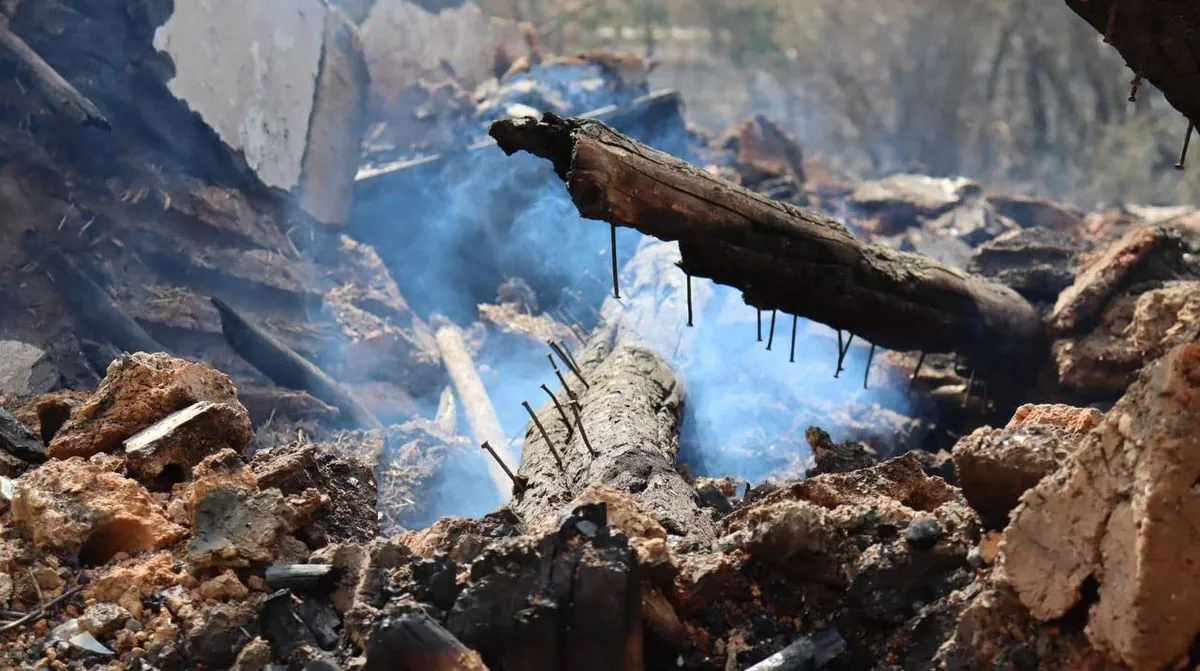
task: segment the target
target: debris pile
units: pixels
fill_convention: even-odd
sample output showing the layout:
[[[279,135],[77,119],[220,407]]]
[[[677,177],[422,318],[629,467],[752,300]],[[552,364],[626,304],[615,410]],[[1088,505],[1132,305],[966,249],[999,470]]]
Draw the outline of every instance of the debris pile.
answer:
[[[31,2],[0,7],[0,35],[24,38],[23,67],[57,70],[95,110],[85,127],[24,75],[0,78],[0,215],[0,277],[17,290],[0,307],[6,325],[0,361],[0,668],[617,669],[1160,668],[1194,662],[1197,523],[1196,367],[1200,365],[1196,211],[1130,206],[1089,213],[1041,199],[989,192],[974,180],[902,174],[861,182],[836,174],[772,119],[759,115],[714,138],[689,128],[679,95],[651,88],[652,62],[609,53],[549,55],[530,28],[487,21],[470,2],[439,10],[382,0],[368,12],[314,3],[287,25],[302,37],[289,58],[251,22],[233,38],[262,49],[263,89],[242,80],[242,49],[224,50],[214,67],[182,31],[231,18],[213,4],[61,1],[63,30]],[[444,58],[429,34],[459,26],[472,52]],[[257,113],[282,152],[238,132]],[[207,92],[220,91],[241,106],[227,118]],[[395,41],[405,34],[414,46],[396,65]],[[344,143],[370,117],[362,147]],[[112,48],[81,52],[89,34]]]

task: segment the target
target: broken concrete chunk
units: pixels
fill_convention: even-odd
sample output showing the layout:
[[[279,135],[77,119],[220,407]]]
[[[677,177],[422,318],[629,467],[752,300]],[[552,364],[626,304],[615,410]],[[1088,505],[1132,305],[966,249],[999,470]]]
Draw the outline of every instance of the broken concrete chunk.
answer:
[[[1056,334],[1065,335],[1083,328],[1099,314],[1112,297],[1138,267],[1156,258],[1169,264],[1182,255],[1183,247],[1180,237],[1168,228],[1145,226],[1130,230],[1121,240],[1109,247],[1083,267],[1072,285],[1061,293],[1046,323]]]
[[[216,403],[204,401],[175,412],[124,441],[127,468],[143,482],[167,481],[159,484],[168,485],[190,478],[193,468],[206,457],[223,449],[231,449],[239,453],[246,451],[252,438],[252,430],[248,412],[240,404]]]
[[[21,398],[49,392],[58,385],[59,373],[50,360],[46,352],[28,343],[10,340],[0,340],[0,396],[16,397]]]
[[[46,459],[47,450],[45,445],[34,436],[33,432],[6,409],[0,407],[0,450],[29,463],[40,463]]]
[[[142,551],[166,547],[183,536],[185,530],[167,520],[164,510],[139,483],[79,458],[53,460],[26,474],[17,481],[12,506],[13,520],[16,526],[31,536],[35,544],[47,551],[62,553],[79,553],[82,562],[93,565],[102,564],[118,553],[136,554]]]
[[[197,567],[213,566],[232,567],[246,566],[256,562],[269,562],[275,557],[281,536],[291,530],[296,513],[277,489],[251,493],[240,489],[218,489],[201,498],[195,506],[194,536],[188,547],[187,560]]]
[[[180,359],[161,353],[136,353],[113,361],[104,380],[88,401],[71,416],[49,443],[48,456],[61,459],[73,456],[86,456],[115,449],[125,440],[174,412],[201,401],[228,404],[245,412],[237,400],[235,387],[226,375],[205,365]]]
[[[1144,372],[1077,451],[1058,471],[1024,494],[1005,533],[998,568],[1036,620],[1060,618],[1080,601],[1085,580],[1096,580],[1098,599],[1090,608],[1086,632],[1093,645],[1134,668],[1162,668],[1174,660],[1186,659],[1191,643],[1200,632],[1200,610],[1178,606],[1200,600],[1200,582],[1179,578],[1193,575],[1200,564],[1200,533],[1194,521],[1200,518],[1200,494],[1194,485],[1200,474],[1200,345],[1182,345]]]
[[[301,195],[301,203],[313,217],[326,224],[341,225],[346,222],[359,152],[359,138],[364,111],[362,102],[367,84],[365,64],[354,26],[337,10],[318,0],[290,0],[262,5],[241,3],[236,0],[185,0],[174,3],[170,17],[155,33],[154,46],[171,57],[175,75],[167,84],[172,93],[191,108],[269,186]]]
[[[1099,421],[1099,413],[1060,405],[1038,406],[1025,405],[1021,407],[1005,429],[982,427],[959,440],[952,450],[958,480],[969,503],[979,513],[988,528],[999,529],[1007,525],[1009,512],[1016,506],[1021,495],[1057,469],[1078,449],[1087,431]]]

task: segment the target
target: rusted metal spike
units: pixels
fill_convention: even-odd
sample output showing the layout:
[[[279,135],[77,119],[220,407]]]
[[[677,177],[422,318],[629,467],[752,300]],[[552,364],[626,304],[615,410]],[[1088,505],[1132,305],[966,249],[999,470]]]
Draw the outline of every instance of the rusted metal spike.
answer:
[[[771,314],[771,318],[769,331],[767,344],[766,348],[769,352],[772,348],[777,312],[777,310],[772,310]]]
[[[1185,162],[1190,142],[1190,137],[1192,136],[1195,124],[1189,121],[1179,161],[1174,167],[1177,170],[1181,171],[1185,169]]]
[[[868,383],[870,370],[876,346],[873,342],[870,346],[866,364],[866,369],[864,373],[863,386],[864,389],[868,389]]]
[[[688,327],[693,327],[693,312],[692,289],[692,278],[689,273],[686,277],[687,307],[687,313],[688,317],[687,324]]]
[[[619,285],[619,281],[618,277],[619,273],[617,254],[617,228],[615,224],[610,224],[610,240],[612,263],[612,274],[614,298],[620,300]]]
[[[1140,73],[1136,73],[1131,83],[1131,90],[1128,98],[1128,102],[1133,103],[1137,103],[1137,95],[1142,82],[1142,76]]]
[[[963,409],[967,407],[973,389],[975,376],[975,371],[973,368],[970,373],[966,388],[962,405]]]
[[[580,435],[588,451],[594,456],[598,456],[598,452],[592,446],[584,428],[582,420],[581,409],[581,404],[577,401],[573,400],[570,404],[576,419],[576,425],[580,433]]]
[[[527,489],[528,485],[528,481],[525,477],[516,475],[510,470],[508,466],[499,456],[492,447],[489,442],[485,441],[482,445],[482,449],[486,450],[498,464],[505,474],[509,477],[513,484],[512,492],[514,496],[519,495]]]
[[[557,398],[547,385],[543,384],[539,386],[550,398],[558,413],[563,424],[567,430],[568,434],[567,440],[569,441],[574,431],[573,426],[563,407]]]
[[[791,342],[789,362],[794,363],[795,361],[795,350],[796,338],[798,323],[798,316],[793,314],[793,320],[791,338]]]
[[[763,342],[762,327],[762,312],[761,308],[756,308],[757,316],[757,342]]]
[[[523,401],[522,405],[527,412],[546,443],[548,448],[554,457],[560,469],[565,473],[565,469],[560,455],[549,436],[548,433],[527,401]]]
[[[908,394],[911,395],[917,378],[924,362],[926,356],[926,352],[921,352],[916,366],[912,374],[908,388]]]
[[[841,372],[844,372],[844,362],[852,343],[854,336],[852,332],[843,344],[842,333],[839,328],[837,331],[838,339],[838,354],[837,367],[835,373],[835,378],[839,378]]]
[[[551,349],[558,355],[560,359],[571,371],[579,381],[583,383],[585,387],[591,387],[583,376],[581,371],[573,360],[559,344],[552,340],[548,340],[547,342]]]
[[[1116,18],[1118,7],[1120,3],[1120,0],[1112,0],[1106,28],[1104,35],[1104,42],[1107,44],[1111,44],[1115,28]]]

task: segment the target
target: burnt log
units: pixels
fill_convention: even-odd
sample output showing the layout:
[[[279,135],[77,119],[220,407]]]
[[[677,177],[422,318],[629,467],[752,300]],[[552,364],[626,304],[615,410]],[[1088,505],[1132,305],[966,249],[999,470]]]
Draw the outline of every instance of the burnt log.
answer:
[[[1167,101],[1193,124],[1200,124],[1200,79],[1194,35],[1200,30],[1200,14],[1191,0],[1171,0],[1149,3],[1114,0],[1066,0],[1067,6],[1089,24],[1115,48],[1134,72],[1162,92]],[[1181,142],[1185,125],[1182,121],[1179,128]]]
[[[111,125],[95,103],[81,93],[50,65],[20,37],[9,29],[9,19],[0,14],[0,46],[4,47],[29,73],[31,81],[45,98],[47,104],[58,113],[83,126],[92,126],[111,131]]]
[[[528,481],[525,490],[514,500],[514,507],[531,525],[554,516],[591,485],[602,484],[631,493],[642,509],[660,522],[669,533],[709,542],[717,536],[712,519],[704,513],[694,489],[677,469],[684,387],[656,351],[673,352],[680,342],[684,322],[686,279],[670,262],[675,246],[659,243],[645,246],[627,267],[625,296],[620,302],[609,298],[602,310],[602,321],[575,359],[587,385],[566,376],[554,394],[576,423],[570,426],[562,422],[553,403],[544,405],[527,430],[518,473]],[[693,297],[693,307],[702,306],[710,293],[701,289]]]
[[[402,671],[487,671],[488,667],[482,661],[477,653],[467,648],[436,621],[423,613],[413,612],[385,620],[373,633],[367,647],[366,671],[390,669],[398,669]]]
[[[1013,368],[1016,360],[1033,359],[1047,350],[1041,320],[1033,306],[1010,288],[937,263],[925,257],[861,243],[840,222],[813,211],[770,200],[627,137],[602,122],[545,115],[541,121],[527,119],[495,121],[489,132],[508,155],[522,150],[551,161],[582,216],[636,229],[660,239],[679,242],[685,272],[738,288],[750,306],[802,316],[848,332],[881,347],[902,351],[957,352],[977,365]]]

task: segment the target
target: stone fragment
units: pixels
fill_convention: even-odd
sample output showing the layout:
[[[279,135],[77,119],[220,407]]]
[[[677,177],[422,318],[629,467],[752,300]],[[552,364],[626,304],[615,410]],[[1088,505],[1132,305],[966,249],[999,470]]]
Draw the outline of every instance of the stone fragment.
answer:
[[[256,637],[247,643],[238,654],[233,667],[233,671],[262,671],[271,661],[271,649],[267,641],[260,637]]]
[[[0,395],[21,398],[49,392],[57,386],[60,376],[46,352],[28,343],[10,340],[0,340]]]
[[[851,441],[835,444],[828,433],[817,427],[811,426],[805,431],[805,439],[811,449],[815,467],[808,469],[807,477],[828,473],[845,473],[864,468],[868,468],[880,462],[877,453],[867,445]]]
[[[949,591],[954,568],[965,567],[968,553],[975,546],[980,532],[978,519],[957,491],[941,479],[927,476],[915,456],[905,455],[868,468],[844,474],[823,475],[781,488],[732,515],[727,523],[728,534],[720,541],[727,551],[740,550],[753,562],[764,564],[789,576],[846,590],[848,601],[868,617],[897,624],[912,615],[917,605],[939,591]],[[906,531],[914,525],[915,544],[908,541]]]
[[[276,488],[289,497],[314,488],[328,498],[328,503],[316,512],[313,524],[301,531],[301,537],[315,547],[327,542],[370,541],[379,533],[376,505],[377,488],[372,466],[361,459],[347,454],[330,444],[294,444],[259,453],[251,464],[260,489]]]
[[[69,418],[74,411],[83,406],[93,392],[77,390],[64,390],[33,397],[14,411],[14,415],[23,423],[31,429],[35,436],[47,445],[56,433]]]
[[[125,622],[131,618],[131,614],[124,608],[114,603],[108,602],[101,602],[88,606],[79,620],[82,628],[99,638],[106,639],[125,626]]]
[[[164,487],[191,478],[192,470],[206,457],[227,447],[239,453],[246,451],[252,438],[252,430],[249,415],[243,406],[203,401],[191,405],[169,415],[125,440],[124,447],[127,467],[139,480]]]
[[[336,586],[330,597],[330,601],[339,612],[345,614],[356,606],[381,607],[388,598],[384,588],[388,582],[391,571],[415,558],[409,548],[394,541],[376,539],[367,544],[351,543],[326,546],[312,555],[311,562],[333,565],[338,575]]]
[[[30,463],[40,463],[46,459],[46,446],[36,438],[31,430],[6,409],[0,407],[0,450],[23,461]]]
[[[1008,523],[1009,512],[1016,506],[1020,496],[1046,476],[1058,469],[1080,445],[1087,431],[1099,421],[1099,411],[1079,409],[1063,405],[1025,405],[1020,408],[1005,428],[981,427],[958,441],[952,452],[959,483],[967,500],[979,514],[988,528],[1001,529]]]
[[[294,527],[296,512],[277,489],[250,493],[240,489],[217,489],[197,501],[193,526],[194,536],[189,544],[186,559],[196,567],[214,566],[227,567],[247,566],[252,563],[267,562],[275,558],[281,537]]]
[[[1096,601],[1088,610],[1087,635],[1092,645],[1133,668],[1160,668],[1187,657],[1189,648],[1200,631],[1200,610],[1178,606],[1200,600],[1200,581],[1190,579],[1200,564],[1200,533],[1194,521],[1200,518],[1200,494],[1194,485],[1200,476],[1200,345],[1189,344],[1176,348],[1142,375],[1059,470],[1023,495],[1005,532],[997,568],[1035,619],[1044,621],[1062,617],[1082,599],[1084,583],[1092,579],[1098,585]]]
[[[51,458],[63,459],[73,456],[86,456],[115,449],[126,439],[174,412],[203,401],[228,404],[245,412],[236,397],[236,389],[226,375],[205,365],[180,359],[161,353],[136,353],[113,361],[104,380],[88,401],[71,416],[50,442],[48,452]]]
[[[1051,202],[1041,198],[1006,194],[986,194],[986,201],[1001,214],[1015,221],[1026,229],[1039,229],[1078,236],[1084,213],[1072,206]]]
[[[1053,304],[1061,292],[1075,282],[1076,258],[1083,249],[1082,244],[1066,234],[1043,228],[1027,228],[1004,233],[980,245],[971,255],[966,270],[1009,286],[1026,298],[1040,304]]]
[[[257,612],[256,604],[242,603],[213,603],[202,609],[192,620],[193,626],[186,631],[183,643],[186,654],[197,666],[210,669],[227,669],[237,660],[238,651],[250,640],[247,631],[253,626]]]
[[[1150,260],[1156,259],[1170,263],[1182,255],[1183,245],[1177,234],[1164,227],[1143,226],[1130,230],[1123,238],[1083,265],[1073,284],[1061,293],[1046,322],[1052,331],[1061,335],[1068,334],[1085,327],[1101,312],[1105,305],[1139,266]]]
[[[948,179],[911,174],[895,174],[880,180],[859,182],[847,203],[855,214],[856,222],[878,235],[894,235],[908,228],[919,225],[921,219],[935,217],[951,209],[972,194],[977,194],[980,188],[978,184],[963,178]]]
[[[103,564],[118,553],[136,554],[143,551],[164,548],[183,536],[184,530],[167,519],[161,505],[137,482],[76,457],[64,460],[53,460],[26,474],[17,481],[12,506],[13,522],[32,538],[35,544],[47,551],[69,554],[78,553],[81,561],[93,565]]]
[[[1060,381],[1065,388],[1093,395],[1122,393],[1134,380],[1138,372],[1148,362],[1158,358],[1175,346],[1195,341],[1200,335],[1200,281],[1171,281],[1137,295],[1120,296],[1112,300],[1101,314],[1097,325],[1089,332],[1079,336],[1062,338],[1055,342],[1052,350]]]
[[[135,557],[111,564],[95,571],[83,594],[85,600],[100,603],[114,603],[125,609],[135,618],[142,618],[144,614],[143,600],[168,588],[181,584],[185,576],[175,569],[175,561],[170,552],[164,551],[153,555]]]
[[[205,600],[240,601],[248,596],[249,590],[239,579],[236,573],[231,570],[227,570],[219,575],[202,583],[198,588],[199,595]]]

